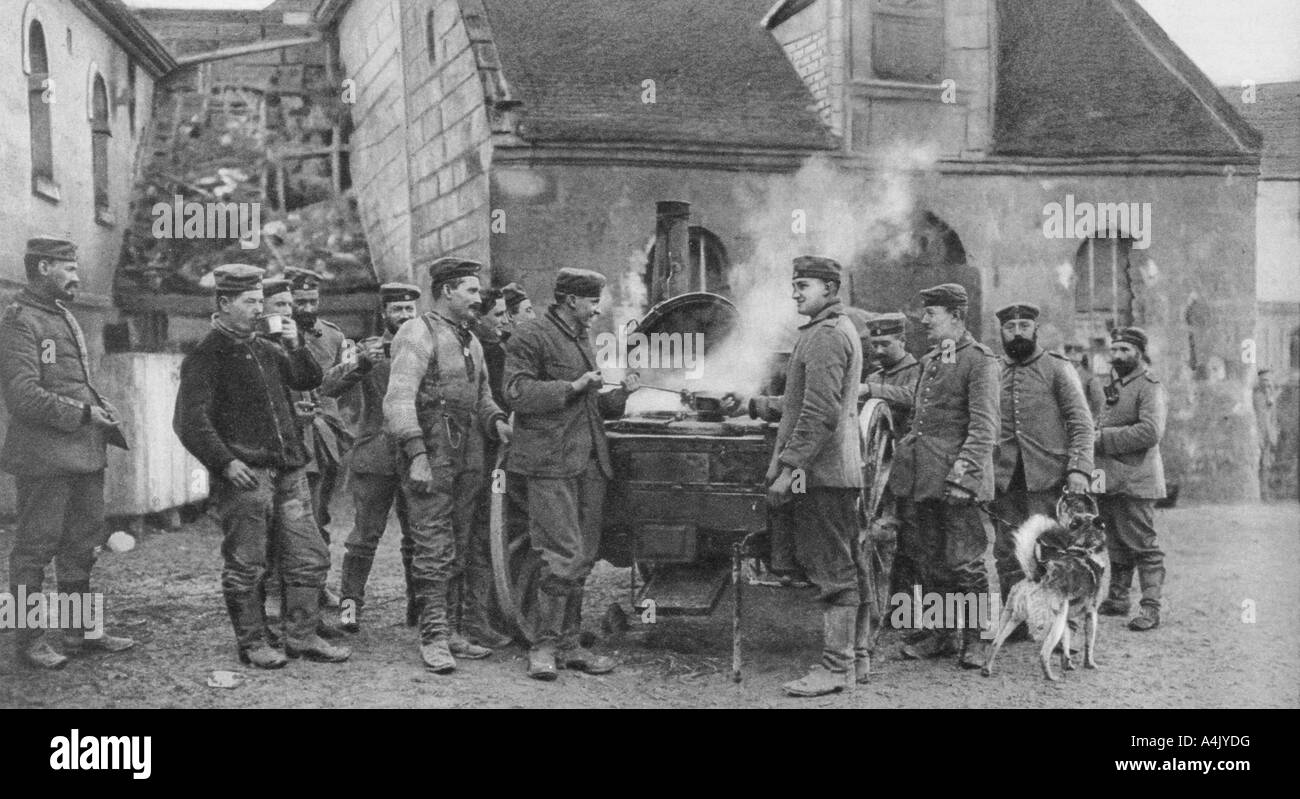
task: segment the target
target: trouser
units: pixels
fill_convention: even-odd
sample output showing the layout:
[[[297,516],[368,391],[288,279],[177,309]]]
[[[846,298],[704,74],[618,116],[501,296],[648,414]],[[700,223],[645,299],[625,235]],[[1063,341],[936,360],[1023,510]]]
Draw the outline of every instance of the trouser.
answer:
[[[921,546],[923,560],[922,579],[927,591],[942,594],[982,594],[988,591],[988,583],[983,558],[987,543],[987,535],[979,509],[971,503],[950,503],[942,499],[924,499],[915,502],[918,536]],[[973,614],[966,624],[972,628],[978,627],[979,621]]]
[[[552,643],[562,628],[563,609],[575,596],[580,603],[584,584],[595,562],[600,540],[604,498],[607,481],[597,461],[592,457],[581,474],[568,478],[527,477],[527,501],[530,544],[542,561],[537,587],[538,596],[534,606],[544,618],[556,607],[561,615],[560,619],[539,618],[531,627],[536,630],[532,644]]]
[[[311,510],[311,497],[304,468],[281,470],[269,467],[251,467],[257,481],[255,488],[242,491],[220,476],[214,480],[214,499],[223,534],[222,551],[223,559],[222,588],[240,646],[244,648],[264,635],[261,611],[268,550],[273,552],[285,592],[303,593],[297,589],[313,589],[317,593],[324,584],[329,564],[328,548],[320,536]]]
[[[922,583],[923,554],[916,526],[916,515],[915,504],[910,498],[893,498],[894,515],[896,522],[896,545],[890,580],[891,594],[911,593],[913,586]],[[889,501],[893,494],[887,492],[885,499]]]
[[[1055,506],[1064,481],[1046,490],[1032,491],[1027,490],[1023,461],[1019,459],[1006,491],[998,491],[992,505],[994,513],[1009,524],[994,519],[995,538],[993,550],[1002,598],[1004,602],[1011,587],[1025,577],[1015,556],[1013,534],[1031,515],[1041,514],[1055,519]]]
[[[774,514],[791,530],[795,556],[806,572],[808,578],[818,589],[817,600],[825,605],[858,605],[864,598],[862,591],[866,577],[863,547],[859,546],[856,502],[860,491],[855,488],[809,487],[806,492],[794,494],[790,501],[775,510]]]
[[[365,589],[378,545],[386,529],[390,510],[395,505],[401,532],[400,548],[407,593],[411,594],[410,573],[413,547],[409,509],[405,495],[401,490],[402,478],[395,474],[360,473],[353,470],[350,476],[350,485],[355,509],[354,526],[345,543],[340,592],[343,599],[353,599],[359,607],[364,605]]]
[[[90,571],[95,561],[94,549],[107,541],[104,520],[104,470],[81,474],[68,474],[15,478],[17,507],[15,537],[9,563],[9,592],[16,597],[21,587],[30,594],[42,592],[46,567],[53,560],[59,586],[74,587],[89,584]],[[17,631],[18,647],[28,647],[40,637],[42,630],[24,628]]]
[[[326,462],[320,463],[320,472],[309,472],[307,476],[309,485],[312,513],[319,530],[320,535],[327,545],[331,543],[331,537],[327,526],[332,520],[329,510],[330,503],[336,486],[339,469],[338,462]]]
[[[428,493],[414,491],[408,478],[403,478],[401,489],[409,509],[412,546],[411,585],[416,602],[420,605],[420,641],[425,644],[449,632],[448,613],[448,594],[454,579],[463,574],[463,559],[458,560],[458,542],[462,553],[467,549],[467,537],[472,529],[482,475],[480,468],[465,468],[459,463],[435,457],[431,454],[429,458],[433,475],[433,490]]]
[[[1159,609],[1163,583],[1165,578],[1164,553],[1157,544],[1154,526],[1154,500],[1137,498],[1124,495],[1106,494],[1098,498],[1100,515],[1106,529],[1111,568],[1110,598],[1118,603],[1127,604],[1133,571],[1137,569],[1142,592],[1141,605]]]

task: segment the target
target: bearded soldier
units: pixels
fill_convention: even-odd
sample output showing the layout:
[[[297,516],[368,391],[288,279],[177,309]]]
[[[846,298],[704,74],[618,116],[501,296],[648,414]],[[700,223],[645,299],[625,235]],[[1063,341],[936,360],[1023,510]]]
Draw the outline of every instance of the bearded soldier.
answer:
[[[1099,511],[1106,528],[1112,569],[1109,596],[1098,610],[1105,615],[1126,615],[1129,611],[1129,593],[1135,567],[1138,572],[1142,595],[1140,614],[1129,621],[1129,630],[1148,631],[1158,626],[1162,587],[1165,579],[1164,554],[1157,544],[1154,526],[1154,503],[1165,496],[1166,487],[1159,444],[1165,432],[1167,410],[1165,390],[1149,369],[1147,333],[1139,327],[1121,327],[1112,332],[1110,350],[1112,371],[1105,389],[1105,405],[1097,421],[1096,466],[1103,472],[1104,493],[1099,500]]]
[[[965,326],[969,298],[964,286],[944,284],[919,292],[925,309],[921,320],[932,348],[921,358],[921,374],[917,385],[912,428],[896,447],[890,482],[891,491],[914,502],[918,536],[923,554],[923,582],[927,591],[976,597],[988,592],[983,557],[988,540],[976,502],[994,498],[993,450],[999,425],[998,363],[993,351],[974,339]],[[929,658],[960,651],[959,664],[967,668],[980,668],[982,660],[972,646],[979,641],[978,615],[972,611],[964,620],[960,642],[951,629],[933,630],[917,641],[902,648],[905,658]]]
[[[432,310],[403,325],[393,340],[391,372],[383,406],[386,429],[403,456],[404,478],[402,489],[409,509],[413,542],[412,583],[419,604],[420,654],[427,669],[442,675],[456,669],[456,657],[475,659],[491,656],[492,649],[471,642],[464,636],[465,603],[484,599],[462,592],[482,479],[485,435],[507,441],[511,432],[504,413],[493,401],[481,345],[470,331],[480,299],[479,262],[446,256],[430,263]]]
[[[80,285],[76,247],[68,240],[42,236],[27,240],[24,261],[28,282],[0,318],[0,381],[9,418],[0,467],[15,476],[17,514],[13,547],[9,560],[9,589],[17,602],[20,594],[40,595],[47,566],[54,560],[60,594],[88,594],[95,547],[104,544],[104,482],[107,441],[124,447],[117,411],[91,385],[90,360],[81,326],[64,303],[73,301]],[[39,627],[18,629],[15,654],[21,664],[44,669],[60,669],[68,660],[45,640]],[[62,642],[68,653],[123,651],[135,645],[132,639],[82,630],[66,630]]]
[[[1063,488],[1076,493],[1088,492],[1093,463],[1093,424],[1084,393],[1072,363],[1063,355],[1044,351],[1037,341],[1039,308],[1031,303],[1017,302],[996,311],[1005,355],[1002,362],[1000,407],[1001,425],[995,457],[996,479],[995,513],[1003,521],[995,521],[996,532],[994,551],[1003,602],[1012,586],[1024,578],[1015,556],[1012,534],[1030,515],[1039,514],[1055,517],[1055,506]]]

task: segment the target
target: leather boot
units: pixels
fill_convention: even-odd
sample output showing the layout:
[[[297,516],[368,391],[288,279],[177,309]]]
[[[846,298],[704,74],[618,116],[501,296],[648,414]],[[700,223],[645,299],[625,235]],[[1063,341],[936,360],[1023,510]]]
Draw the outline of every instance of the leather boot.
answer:
[[[82,620],[84,629],[78,630],[67,629],[63,631],[64,653],[70,656],[94,653],[117,653],[134,647],[136,642],[128,637],[114,636],[102,631],[97,637],[91,629],[96,625],[96,619],[86,618]],[[89,580],[68,583],[61,582],[57,585],[62,594],[90,594]],[[100,624],[105,620],[99,619]]]
[[[373,558],[345,552],[340,579],[339,624],[340,628],[349,633],[358,633],[360,628],[359,622],[361,609],[364,605],[365,588],[373,565]]]
[[[305,586],[285,586],[285,635],[286,653],[291,658],[303,658],[319,662],[344,662],[350,657],[351,651],[347,646],[337,646],[326,641],[317,632],[320,614],[320,588]]]
[[[978,628],[966,628],[961,631],[961,641],[958,665],[965,669],[979,669],[983,667],[985,659],[985,646]]]
[[[1115,616],[1127,615],[1130,610],[1129,594],[1132,581],[1133,570],[1131,566],[1116,566],[1112,561],[1108,598],[1102,602],[1098,609],[1100,615]]]
[[[448,606],[448,625],[449,629],[448,640],[449,649],[454,656],[467,659],[483,659],[493,655],[493,650],[470,642],[463,633],[465,602],[465,581],[463,575],[452,579],[449,583],[447,602]]]
[[[490,620],[493,603],[493,593],[492,589],[493,575],[489,567],[485,569],[481,565],[470,570],[465,579],[461,630],[464,636],[472,642],[487,648],[501,648],[509,645],[513,642],[513,638],[494,629]]]
[[[354,634],[359,632],[360,628],[359,622],[362,605],[358,599],[351,597],[345,597],[340,600],[339,619],[339,626],[343,631]]]
[[[43,670],[58,670],[67,665],[69,659],[56,651],[44,639],[39,630],[37,635],[33,637],[28,636],[20,640],[15,650],[15,660],[20,665]],[[32,632],[26,630],[22,632]]]
[[[226,591],[223,595],[235,634],[239,659],[244,663],[248,663],[263,668],[278,668],[284,664],[264,666],[260,663],[275,661],[265,650],[276,651],[266,640],[266,623],[264,615],[264,601],[261,589],[247,592]],[[257,660],[253,661],[251,652],[258,652]]]
[[[852,689],[856,679],[854,664],[855,658],[855,638],[859,605],[831,605],[823,611],[823,650],[821,663],[812,667],[807,675],[799,679],[783,684],[782,688],[788,695],[802,697],[815,697]]]
[[[870,680],[871,667],[870,656],[870,635],[871,631],[870,622],[870,605],[866,603],[858,604],[856,615],[854,643],[855,667],[855,678],[857,683],[866,685]]]
[[[916,642],[904,645],[901,650],[903,657],[910,659],[927,659],[946,655],[957,654],[959,646],[955,631],[942,629],[926,630],[928,634]]]
[[[427,669],[437,674],[448,674],[453,672],[457,665],[449,646],[448,637],[444,634],[439,634],[427,642],[422,642],[420,646],[421,657]]]
[[[1130,620],[1128,626],[1130,630],[1143,632],[1158,628],[1160,621],[1159,613],[1163,582],[1167,572],[1162,564],[1139,566],[1138,572],[1142,595],[1140,602],[1141,608],[1139,615]]]
[[[565,603],[563,622],[557,656],[557,664],[562,668],[575,669],[593,675],[610,673],[618,664],[613,658],[595,654],[580,644],[581,624],[581,613],[583,598],[583,590],[579,588],[569,594]]]
[[[565,613],[568,599],[567,595],[554,595],[539,589],[536,596],[537,638],[531,645],[528,654],[529,663],[527,673],[529,677],[544,681],[553,681],[558,677],[556,653],[560,632],[563,627]]]

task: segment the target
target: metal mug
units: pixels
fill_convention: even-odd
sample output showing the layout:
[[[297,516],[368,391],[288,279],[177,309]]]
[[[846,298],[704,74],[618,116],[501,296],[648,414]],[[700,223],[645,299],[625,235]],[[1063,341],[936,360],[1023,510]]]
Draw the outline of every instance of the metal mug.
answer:
[[[258,319],[258,331],[269,336],[278,336],[282,334],[284,329],[284,317],[280,314],[265,314]]]

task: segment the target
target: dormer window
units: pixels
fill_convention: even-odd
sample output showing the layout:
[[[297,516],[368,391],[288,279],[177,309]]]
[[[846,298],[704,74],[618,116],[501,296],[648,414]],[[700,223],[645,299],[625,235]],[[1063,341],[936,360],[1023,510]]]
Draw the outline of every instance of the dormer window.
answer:
[[[924,84],[936,84],[942,80],[945,53],[943,0],[857,0],[858,22],[855,26],[853,42],[854,76],[862,78]]]

